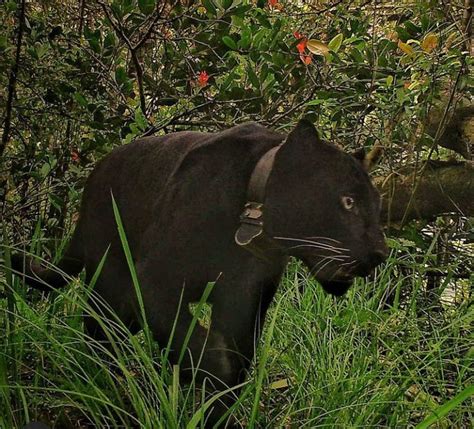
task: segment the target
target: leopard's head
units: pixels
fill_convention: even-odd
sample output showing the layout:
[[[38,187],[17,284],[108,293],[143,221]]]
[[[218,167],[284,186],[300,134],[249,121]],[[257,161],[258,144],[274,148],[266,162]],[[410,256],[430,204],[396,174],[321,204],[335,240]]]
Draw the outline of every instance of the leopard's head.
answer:
[[[352,155],[344,152],[334,145],[320,139],[316,130],[310,122],[303,120],[294,129],[278,152],[266,188],[264,222],[266,235],[279,243],[286,254],[302,260],[326,291],[335,295],[341,295],[347,291],[356,276],[366,276],[378,265],[386,259],[388,253],[380,222],[380,195],[371,182],[367,172],[369,161],[362,152]]]

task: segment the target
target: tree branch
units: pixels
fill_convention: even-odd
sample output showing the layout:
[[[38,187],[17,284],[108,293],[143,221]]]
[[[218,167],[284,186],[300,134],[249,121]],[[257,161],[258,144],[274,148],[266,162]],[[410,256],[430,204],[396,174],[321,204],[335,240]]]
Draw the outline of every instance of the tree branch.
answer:
[[[136,74],[138,90],[139,91],[140,105],[143,114],[146,118],[146,104],[143,85],[143,71],[140,64],[137,54],[137,49],[131,42],[128,38],[119,24],[115,22],[110,13],[106,4],[101,1],[97,2],[100,4],[107,18],[110,22],[112,26],[117,34],[127,46],[130,52],[131,57],[133,62]]]
[[[87,0],[80,0],[79,20],[79,24],[78,33],[79,37],[83,36],[82,35],[84,21],[85,5],[85,1]]]
[[[6,107],[6,113],[4,121],[4,128],[1,142],[0,143],[0,158],[1,158],[9,140],[11,125],[11,118],[13,106],[13,100],[15,91],[20,59],[22,41],[24,29],[26,8],[26,0],[21,0],[18,18],[18,31],[16,47],[15,60],[12,66],[8,86],[8,95]]]
[[[464,0],[464,7],[462,27],[465,35],[465,47],[470,56],[472,54],[471,50],[472,40],[472,22],[473,0]]]

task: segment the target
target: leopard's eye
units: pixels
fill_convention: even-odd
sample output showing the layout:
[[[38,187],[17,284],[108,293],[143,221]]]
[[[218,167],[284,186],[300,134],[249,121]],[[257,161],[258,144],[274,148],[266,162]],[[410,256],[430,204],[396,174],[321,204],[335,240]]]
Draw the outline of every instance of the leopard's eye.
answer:
[[[343,196],[341,199],[343,207],[347,210],[352,210],[355,204],[355,202],[353,198],[348,196]]]

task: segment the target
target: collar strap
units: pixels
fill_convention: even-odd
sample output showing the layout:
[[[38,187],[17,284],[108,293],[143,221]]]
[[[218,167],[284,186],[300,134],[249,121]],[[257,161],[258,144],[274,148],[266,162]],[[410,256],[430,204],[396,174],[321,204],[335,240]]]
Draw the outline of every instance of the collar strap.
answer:
[[[240,226],[235,234],[235,240],[238,245],[250,251],[259,257],[265,257],[263,254],[264,250],[269,248],[271,244],[274,246],[273,240],[266,237],[263,231],[263,214],[266,186],[274,164],[275,156],[284,143],[284,141],[280,144],[272,148],[263,155],[257,163],[251,175],[247,191],[247,201],[245,205],[244,210],[240,217]]]
[[[247,201],[263,204],[265,197],[266,185],[272,170],[276,154],[277,154],[283,143],[270,149],[259,159],[252,173],[247,190]]]

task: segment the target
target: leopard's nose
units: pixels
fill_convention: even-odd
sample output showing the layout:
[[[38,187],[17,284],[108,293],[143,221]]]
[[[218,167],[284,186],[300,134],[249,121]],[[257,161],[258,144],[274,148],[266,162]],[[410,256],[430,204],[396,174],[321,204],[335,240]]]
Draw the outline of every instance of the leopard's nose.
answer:
[[[371,254],[370,257],[371,263],[372,263],[374,267],[379,265],[385,261],[387,259],[388,255],[388,250],[385,245],[384,247],[379,249],[375,249]]]

